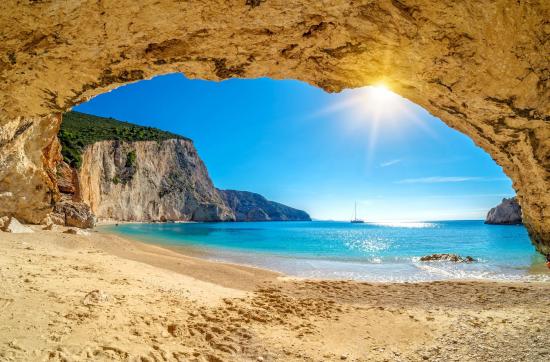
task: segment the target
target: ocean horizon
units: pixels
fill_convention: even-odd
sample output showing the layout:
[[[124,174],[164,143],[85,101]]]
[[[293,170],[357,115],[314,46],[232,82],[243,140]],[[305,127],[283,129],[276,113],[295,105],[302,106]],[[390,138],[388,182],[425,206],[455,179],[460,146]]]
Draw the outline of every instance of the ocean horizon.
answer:
[[[470,220],[383,222],[356,224],[340,221],[315,221],[306,222],[238,222],[216,223],[126,223],[117,225],[105,225],[98,228],[99,232],[110,232],[141,241],[172,248],[211,260],[248,265],[277,271],[295,277],[321,279],[345,279],[380,282],[412,282],[465,279],[480,280],[508,280],[549,281],[550,273],[544,268],[544,258],[536,252],[523,225],[487,225],[481,220]],[[449,253],[473,257],[476,261],[472,263],[434,262],[421,262],[420,257],[439,253]]]

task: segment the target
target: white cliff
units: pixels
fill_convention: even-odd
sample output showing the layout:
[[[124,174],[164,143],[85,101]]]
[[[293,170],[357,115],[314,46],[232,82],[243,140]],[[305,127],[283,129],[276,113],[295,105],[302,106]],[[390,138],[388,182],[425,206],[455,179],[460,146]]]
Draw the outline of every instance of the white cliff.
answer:
[[[79,171],[79,184],[82,201],[89,205],[93,213],[100,219],[110,219],[132,221],[159,221],[182,220],[205,221],[229,221],[235,218],[233,212],[226,206],[214,186],[202,161],[199,157],[192,141],[185,139],[171,139],[162,141],[138,141],[134,142],[108,141],[97,142],[87,146],[83,154],[81,167]]]

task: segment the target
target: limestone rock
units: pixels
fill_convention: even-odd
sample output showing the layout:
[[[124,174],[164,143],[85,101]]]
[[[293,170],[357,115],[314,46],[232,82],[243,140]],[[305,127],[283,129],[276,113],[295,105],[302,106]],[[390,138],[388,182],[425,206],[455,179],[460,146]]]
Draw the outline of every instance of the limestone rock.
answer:
[[[203,221],[207,222],[222,221],[234,221],[235,217],[232,211],[222,203],[218,204],[206,203],[201,203],[195,210],[192,215],[191,219],[195,221]]]
[[[44,225],[42,228],[42,230],[53,230],[55,225],[51,217],[51,215],[50,215],[44,219],[42,223]]]
[[[134,142],[106,141],[97,142],[87,147],[82,158],[82,165],[79,171],[80,186],[83,201],[91,207],[91,211],[99,218],[127,221],[175,221],[182,220],[205,221],[227,221],[234,220],[234,214],[225,204],[213,185],[206,168],[199,156],[191,140],[185,139],[170,139],[163,141],[138,141]],[[131,151],[135,156],[135,165],[130,172],[126,172],[127,167],[124,161]]]
[[[0,230],[2,230],[3,231],[5,227],[6,227],[9,222],[10,218],[7,216],[2,216],[4,217],[0,217]]]
[[[56,225],[60,225],[65,226],[65,215],[63,214],[53,212],[48,216],[52,223]]]
[[[95,217],[91,211],[90,207],[86,204],[82,202],[63,201],[56,204],[54,210],[52,217],[60,221],[64,221],[60,224],[67,226],[71,226],[81,228],[93,228],[95,225]]]
[[[52,221],[51,223],[47,224],[42,227],[42,230],[51,231],[55,229],[55,225]]]
[[[71,228],[64,231],[64,233],[68,234],[79,235],[86,236],[90,235],[90,233],[82,229],[73,229]]]
[[[516,225],[522,223],[522,213],[521,208],[517,201],[518,200],[514,197],[512,198],[504,198],[500,204],[490,210],[487,215],[485,222],[487,224]]]
[[[2,230],[6,232],[13,233],[33,233],[34,231],[30,228],[21,224],[16,218],[12,217],[11,217],[4,226]]]
[[[56,180],[58,188],[61,193],[73,195],[77,191],[77,186],[75,185],[74,174],[75,170],[72,169],[68,164],[64,162],[60,162],[57,166]]]
[[[99,304],[105,303],[110,301],[110,295],[107,293],[103,291],[99,290],[94,290],[86,294],[86,295],[83,299],[82,303],[86,306],[98,305]]]
[[[310,216],[304,211],[296,209],[290,207],[276,202],[270,201],[258,194],[246,191],[226,190],[218,190],[224,201],[235,214],[237,221],[311,221]]]
[[[59,197],[55,183],[55,164],[61,159],[60,148],[57,136],[61,119],[59,115],[44,117],[21,117],[5,122],[0,118],[0,216],[9,215],[27,223],[38,224],[52,211],[52,205]]]
[[[241,219],[237,221],[272,221],[272,220],[269,216],[263,209],[254,207],[255,208],[250,209],[247,213],[242,215],[244,217]]]
[[[424,262],[441,261],[451,262],[462,263],[470,263],[475,261],[475,259],[470,256],[463,257],[456,254],[434,254],[430,255],[424,256],[420,258],[420,261]]]

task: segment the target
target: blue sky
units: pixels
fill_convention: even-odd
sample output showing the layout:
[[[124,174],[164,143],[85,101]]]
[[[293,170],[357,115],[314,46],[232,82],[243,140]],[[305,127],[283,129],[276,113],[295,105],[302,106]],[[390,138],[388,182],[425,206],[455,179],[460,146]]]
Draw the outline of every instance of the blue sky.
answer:
[[[382,88],[364,88],[330,94],[304,83],[290,80],[276,81],[268,79],[212,81],[190,80],[179,74],[172,74],[128,85],[101,95],[74,109],[79,111],[160,128],[192,138],[217,187],[257,192],[273,200],[306,210],[316,219],[348,220],[352,215],[354,202],[358,201],[359,217],[372,221],[391,220],[427,220],[482,219],[488,210],[505,197],[514,195],[510,180],[488,155],[465,136],[452,129],[420,107]]]

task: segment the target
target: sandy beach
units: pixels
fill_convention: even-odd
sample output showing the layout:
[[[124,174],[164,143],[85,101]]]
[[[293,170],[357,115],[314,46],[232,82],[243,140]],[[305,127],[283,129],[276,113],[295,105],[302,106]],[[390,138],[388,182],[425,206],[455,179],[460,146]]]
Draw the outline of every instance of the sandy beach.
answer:
[[[95,360],[154,361],[402,361],[542,361],[550,359],[550,283],[523,282],[519,283],[461,281],[392,284],[343,281],[299,280],[266,270],[203,260],[159,247],[125,239],[118,236],[93,232],[86,236],[63,234],[64,228],[45,232],[34,226],[34,234],[0,234],[0,361],[72,361]]]

